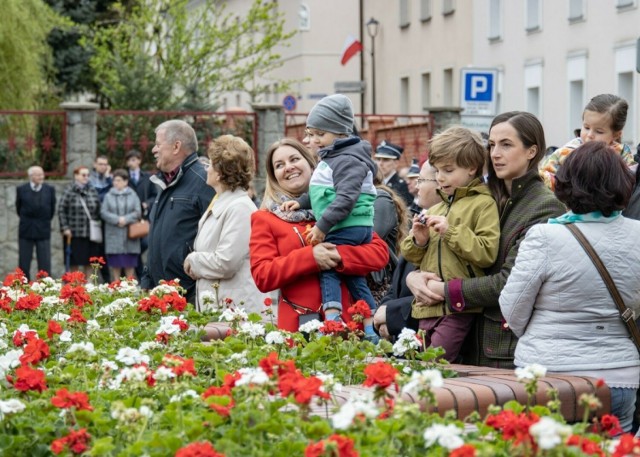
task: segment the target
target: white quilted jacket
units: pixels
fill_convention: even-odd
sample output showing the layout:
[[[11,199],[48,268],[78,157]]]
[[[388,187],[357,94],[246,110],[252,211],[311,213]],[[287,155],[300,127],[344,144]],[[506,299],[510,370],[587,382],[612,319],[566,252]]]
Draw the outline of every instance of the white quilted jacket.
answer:
[[[515,353],[515,364],[519,367],[536,362],[552,371],[569,371],[620,368],[640,365],[638,352],[610,294],[593,263],[566,226],[558,224],[539,224],[529,230],[519,249],[515,265],[500,296],[499,303],[505,319],[519,339]],[[610,273],[627,307],[632,308],[640,317],[640,221],[620,217],[609,223],[580,223],[576,224],[595,249]]]

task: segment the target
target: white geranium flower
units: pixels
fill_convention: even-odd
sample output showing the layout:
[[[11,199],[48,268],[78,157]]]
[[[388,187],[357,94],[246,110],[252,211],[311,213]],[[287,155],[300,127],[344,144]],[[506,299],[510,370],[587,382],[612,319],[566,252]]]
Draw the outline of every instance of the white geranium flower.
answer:
[[[160,343],[156,341],[149,341],[147,342],[142,342],[140,345],[139,351],[142,352],[146,352],[152,350],[163,348],[165,347]]]
[[[271,344],[283,344],[285,341],[285,337],[281,332],[277,331],[272,331],[268,333],[267,334],[265,338],[266,343]]]
[[[3,322],[1,323],[0,324],[0,337],[4,337],[5,336],[9,333],[5,323]]]
[[[80,343],[75,343],[70,346],[66,353],[67,355],[73,353],[80,352],[92,357],[97,355],[97,353],[92,342],[82,342]]]
[[[182,393],[174,395],[169,399],[170,403],[178,402],[181,401],[186,398],[198,398],[199,396],[194,390],[190,389]]]
[[[247,356],[247,352],[246,350],[239,353],[234,353],[230,355],[226,358],[230,361],[236,361],[242,364],[246,364],[248,361]]]
[[[363,415],[368,418],[374,418],[378,416],[379,411],[373,398],[373,393],[367,390],[366,392],[355,394],[342,405],[337,413],[332,416],[331,420],[334,428],[341,430],[348,429],[352,424],[355,417],[359,415]]]
[[[319,330],[324,324],[320,321],[316,319],[314,319],[304,324],[299,326],[299,331],[303,333],[311,333]]]
[[[430,369],[419,372],[417,371],[412,372],[409,382],[402,387],[402,391],[403,393],[419,391],[422,388],[427,388],[442,387],[444,384],[441,372],[436,369]]]
[[[57,312],[59,313],[55,313],[52,317],[52,321],[53,320],[61,322],[66,322],[70,317],[70,315],[61,312]]]
[[[59,306],[62,302],[62,301],[58,296],[54,296],[53,295],[49,296],[44,296],[41,302],[43,306],[54,307]]]
[[[0,349],[6,349],[8,348],[8,344],[3,340],[0,339]]]
[[[241,378],[235,382],[235,386],[250,385],[260,385],[265,384],[269,382],[269,376],[261,369],[263,368],[242,368],[237,371],[241,374]]]
[[[87,330],[91,332],[92,331],[99,330],[101,327],[97,320],[93,319],[91,319],[87,321]]]
[[[119,366],[114,362],[107,359],[103,359],[101,363],[101,367],[103,370],[107,370],[116,371],[119,369]]]
[[[546,367],[533,363],[535,364],[528,365],[524,367],[520,367],[515,369],[516,376],[519,381],[534,380],[545,376],[547,371]]]
[[[18,367],[21,364],[19,359],[23,354],[23,350],[21,349],[8,350],[4,355],[0,355],[0,378],[4,378],[7,372],[14,368]]]
[[[239,332],[240,335],[244,334],[249,336],[249,337],[254,339],[260,336],[265,336],[265,328],[263,324],[257,323],[248,322],[244,322],[240,325]]]
[[[464,441],[461,437],[463,430],[452,424],[445,425],[443,424],[434,424],[425,430],[423,437],[424,437],[426,447],[431,447],[436,444],[449,450],[453,450],[463,445]]]
[[[141,415],[142,416],[148,419],[152,417],[153,416],[153,412],[148,406],[144,405],[142,405],[139,410],[139,411]]]
[[[418,350],[421,346],[420,342],[417,340],[415,331],[407,328],[404,328],[398,336],[396,341],[393,346],[393,352],[395,356],[402,356],[409,350]]]
[[[20,332],[24,334],[30,331],[33,331],[37,333],[35,330],[30,329],[30,327],[26,324],[21,324],[13,335],[14,335],[18,332]]]
[[[64,330],[60,335],[59,339],[63,342],[71,342],[72,340],[72,335],[70,331]]]
[[[314,375],[321,380],[323,384],[320,389],[325,392],[334,393],[338,393],[342,391],[343,385],[335,380],[335,377],[331,374],[318,373]]]
[[[539,447],[546,450],[552,449],[562,443],[572,432],[572,428],[566,424],[562,424],[549,417],[542,417],[539,421],[531,425],[529,429],[530,434],[534,437]]]
[[[159,366],[153,375],[153,378],[157,380],[158,381],[166,381],[175,378],[176,376],[174,372],[171,369],[164,366]]]
[[[242,321],[247,320],[248,316],[245,310],[240,308],[232,309],[229,308],[224,310],[220,317],[220,321]]]
[[[4,419],[4,415],[11,414],[20,412],[25,409],[25,405],[17,399],[10,399],[6,400],[0,400],[0,420]]]
[[[149,363],[150,359],[149,355],[143,354],[138,350],[128,347],[120,348],[116,356],[116,360],[124,364],[129,366],[141,363]]]
[[[134,301],[131,298],[127,297],[125,298],[120,298],[115,300],[109,304],[99,309],[96,317],[105,316],[111,316],[116,314],[120,312],[127,307],[131,307],[136,305]]]

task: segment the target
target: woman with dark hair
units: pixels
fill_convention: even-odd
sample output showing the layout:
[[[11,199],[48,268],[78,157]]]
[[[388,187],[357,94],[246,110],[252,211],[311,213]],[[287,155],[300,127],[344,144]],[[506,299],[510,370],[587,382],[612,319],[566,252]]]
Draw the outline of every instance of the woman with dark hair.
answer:
[[[265,160],[267,169],[264,196],[261,209],[251,215],[251,232],[250,249],[251,271],[258,288],[263,291],[280,290],[280,299],[278,307],[278,328],[290,331],[297,331],[302,320],[323,316],[319,275],[320,270],[335,269],[342,274],[363,276],[373,271],[379,270],[388,263],[388,249],[387,244],[375,234],[371,243],[357,246],[339,245],[324,242],[313,246],[306,244],[304,233],[316,224],[313,215],[309,210],[282,211],[280,207],[283,202],[296,198],[308,191],[312,172],[316,165],[316,161],[312,153],[297,140],[286,138],[271,145],[267,151]],[[342,291],[343,314],[342,318],[345,322],[350,319],[346,312],[351,299],[343,284]]]
[[[603,142],[590,142],[577,148],[566,160],[556,175],[555,194],[571,211],[532,228],[522,242],[511,274],[500,296],[500,306],[508,325],[519,338],[515,353],[515,365],[522,366],[535,363],[545,366],[549,371],[604,379],[611,389],[611,412],[620,419],[621,428],[626,432],[631,429],[635,398],[640,378],[640,357],[609,291],[594,264],[566,225],[574,223],[595,250],[610,274],[626,306],[636,313],[640,312],[640,295],[637,290],[640,273],[640,253],[636,247],[640,232],[640,222],[622,217],[621,210],[627,205],[633,186],[633,177],[624,161],[616,151]]]
[[[546,150],[544,131],[538,119],[531,113],[516,111],[499,114],[493,119],[489,133],[490,160],[488,164],[488,185],[498,204],[501,231],[497,261],[486,270],[487,276],[463,279],[454,279],[444,282],[433,272],[414,271],[408,274],[406,283],[416,299],[425,304],[432,305],[445,302],[451,312],[455,313],[467,309],[484,308],[483,315],[478,318],[463,347],[463,361],[470,364],[505,368],[513,368],[513,355],[517,339],[505,323],[499,308],[498,298],[514,264],[520,243],[529,229],[533,226],[565,212],[565,208],[544,185],[538,171],[538,165]],[[381,305],[373,321],[380,327],[388,323],[388,327],[379,329],[383,333],[390,329],[401,329],[408,313],[400,306],[386,308]]]
[[[89,182],[89,167],[79,166],[73,171],[74,182],[65,188],[58,205],[59,224],[64,237],[71,237],[71,252],[70,267],[73,272],[82,269],[88,280],[91,273],[89,258],[100,255],[101,245],[90,240],[90,220],[100,220],[100,202],[97,191]]]
[[[241,138],[231,135],[222,135],[209,144],[208,155],[210,162],[207,169],[207,184],[217,192],[215,196],[199,222],[198,232],[194,241],[194,250],[184,259],[184,272],[196,281],[196,305],[198,310],[204,310],[212,306],[217,307],[220,302],[228,298],[249,312],[260,312],[264,307],[264,300],[267,296],[259,293],[251,276],[249,264],[250,215],[258,209],[247,193],[254,171],[254,154],[252,148]]]

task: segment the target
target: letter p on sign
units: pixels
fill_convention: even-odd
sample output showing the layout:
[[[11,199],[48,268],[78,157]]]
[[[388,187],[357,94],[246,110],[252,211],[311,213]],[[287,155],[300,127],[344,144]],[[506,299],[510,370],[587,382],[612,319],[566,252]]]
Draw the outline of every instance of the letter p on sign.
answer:
[[[477,99],[479,93],[485,93],[488,85],[486,76],[480,76],[476,75],[471,77],[470,85],[471,95],[471,99]]]

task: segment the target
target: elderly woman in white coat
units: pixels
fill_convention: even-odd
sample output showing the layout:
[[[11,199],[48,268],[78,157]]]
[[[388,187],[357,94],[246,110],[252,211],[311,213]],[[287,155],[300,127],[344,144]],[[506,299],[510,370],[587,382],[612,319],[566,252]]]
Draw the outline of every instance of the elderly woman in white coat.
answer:
[[[608,289],[590,258],[566,226],[571,223],[582,232],[608,270],[627,307],[640,314],[640,252],[638,245],[640,222],[622,216],[621,211],[629,202],[634,180],[621,156],[602,142],[590,142],[579,147],[568,157],[556,176],[555,195],[571,210],[566,214],[530,228],[519,249],[514,267],[500,296],[500,307],[509,327],[519,338],[515,352],[515,365],[522,366],[536,363],[546,367],[551,372],[588,376],[604,380],[611,389],[611,412],[617,416],[624,431],[631,430],[635,400],[640,378],[640,355]]]
[[[253,150],[243,139],[230,135],[223,135],[212,142],[209,147],[208,154],[210,161],[207,171],[207,184],[215,189],[216,194],[209,207],[199,222],[199,228],[194,243],[194,251],[187,256],[184,263],[185,272],[196,281],[196,306],[198,310],[205,310],[217,301],[222,304],[230,298],[236,306],[241,306],[248,312],[261,312],[264,308],[264,298],[269,296],[259,292],[251,275],[249,263],[249,241],[251,229],[251,214],[257,210],[247,191],[253,176],[254,164]]]

